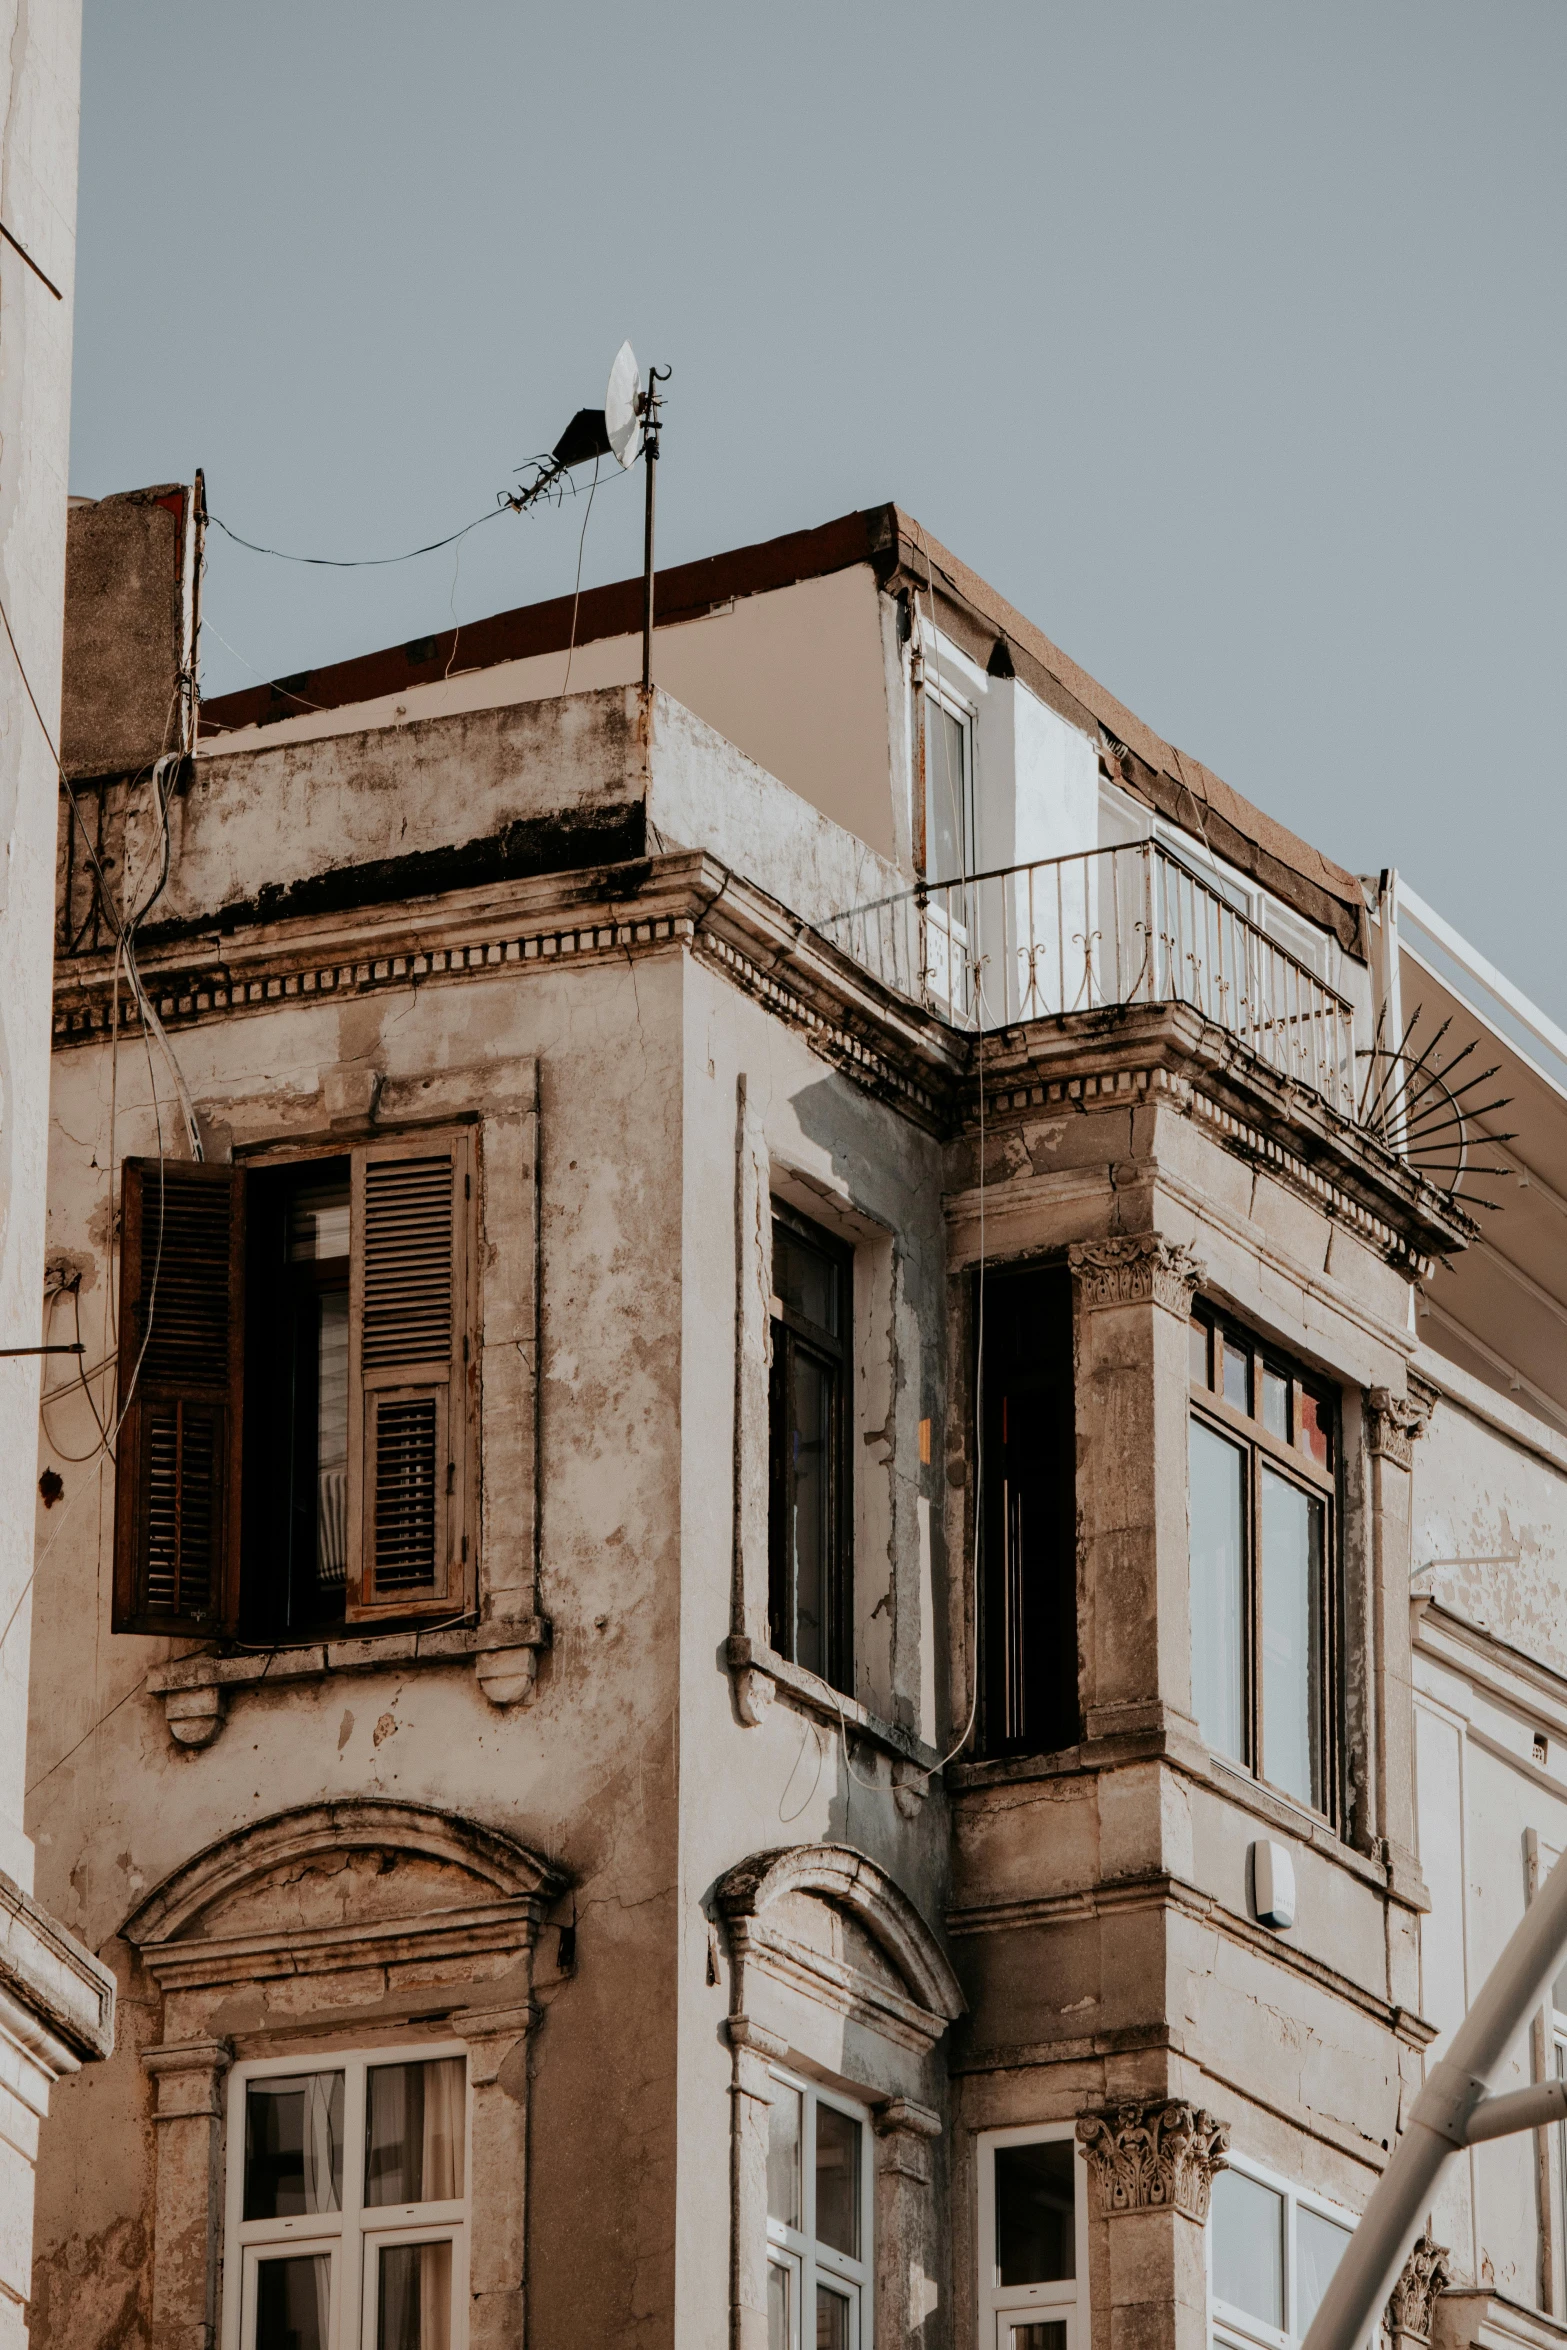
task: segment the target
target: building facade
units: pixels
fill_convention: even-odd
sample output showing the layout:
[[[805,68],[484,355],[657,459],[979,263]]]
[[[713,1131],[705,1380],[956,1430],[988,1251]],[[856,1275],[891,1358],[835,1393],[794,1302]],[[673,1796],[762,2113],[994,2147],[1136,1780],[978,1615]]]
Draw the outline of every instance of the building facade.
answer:
[[[39,1506],[31,1431],[38,1416],[50,1064],[54,849],[57,830],[62,608],[66,529],[80,26],[79,0],[0,8],[0,225],[0,600],[7,642],[0,645],[0,1171],[0,1497],[0,2343],[25,2339],[37,2149],[55,2083],[108,2048],[113,2028],[112,1980],[35,1895],[33,1850],[24,1829],[31,1608]]]
[[[1396,882],[1366,888],[1161,741],[909,519],[890,507],[662,577],[654,696],[637,691],[636,582],[213,703],[171,789],[105,774],[62,833],[48,1281],[82,1321],[91,1370],[46,1418],[39,1472],[90,1488],[51,1551],[36,1611],[32,1824],[46,1896],[115,1974],[122,2026],[114,2059],[68,2087],[47,2155],[33,2278],[38,2339],[254,2350],[670,2343],[756,2350],[1096,2350],[1298,2341],[1452,2012],[1452,1924],[1481,1902],[1451,1870],[1452,1797],[1425,1734],[1518,1697],[1453,1702],[1445,1641],[1513,1650],[1427,1557],[1449,1480],[1453,1556],[1481,1537],[1465,1444],[1504,1445],[1549,1552],[1559,1438],[1519,1434],[1487,1293],[1464,1272],[1486,1176],[1430,1150],[1399,993],[1438,982],[1403,944]],[[1550,2161],[1532,2153],[1536,2235],[1460,2181],[1402,2286],[1395,2330],[1560,2326]],[[108,874],[168,869],[127,990],[83,823]],[[1548,1610],[1545,1564],[1514,1605]]]

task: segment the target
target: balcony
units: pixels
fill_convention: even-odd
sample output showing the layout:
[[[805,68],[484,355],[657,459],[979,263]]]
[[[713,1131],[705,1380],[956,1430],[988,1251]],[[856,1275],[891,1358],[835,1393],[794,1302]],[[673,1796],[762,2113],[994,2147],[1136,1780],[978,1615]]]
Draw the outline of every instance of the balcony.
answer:
[[[1342,1118],[1357,1119],[1354,1008],[1316,973],[1239,911],[1217,886],[1152,839],[1082,852],[905,891],[852,909],[817,925],[823,935],[890,989],[927,1007],[958,1029],[982,1033],[1100,1008],[1181,1003],[1231,1033],[1283,1080],[1311,1090]]]

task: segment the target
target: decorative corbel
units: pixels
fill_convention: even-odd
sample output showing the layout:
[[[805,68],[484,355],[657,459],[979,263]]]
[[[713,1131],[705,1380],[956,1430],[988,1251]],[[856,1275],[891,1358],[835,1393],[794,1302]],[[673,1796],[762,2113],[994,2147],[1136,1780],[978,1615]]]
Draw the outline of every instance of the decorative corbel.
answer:
[[[1424,1388],[1401,1395],[1382,1385],[1368,1391],[1366,1422],[1369,1455],[1382,1458],[1407,1471],[1412,1468],[1413,1446],[1429,1425],[1435,1399],[1433,1391]]]
[[[549,1619],[537,1615],[486,1627],[486,1636],[494,1643],[479,1650],[475,1660],[476,1681],[487,1700],[499,1709],[528,1704],[535,1694],[539,1656],[552,1645],[552,1627]]]
[[[1386,2306],[1382,2329],[1383,2337],[1392,2350],[1427,2350],[1431,2340],[1436,2299],[1451,2281],[1448,2248],[1437,2244],[1426,2229],[1414,2243]]]

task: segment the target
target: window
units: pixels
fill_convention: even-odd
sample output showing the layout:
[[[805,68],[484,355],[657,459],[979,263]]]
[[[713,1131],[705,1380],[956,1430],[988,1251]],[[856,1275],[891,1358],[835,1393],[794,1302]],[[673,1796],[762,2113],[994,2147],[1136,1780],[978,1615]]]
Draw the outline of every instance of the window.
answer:
[[[472,1335],[472,1144],[467,1132],[388,1139],[337,1154],[242,1166],[127,1161],[122,1196],[120,1367],[125,1410],[117,1456],[115,1629],[135,1632],[243,1633],[260,1641],[309,1636],[334,1625],[460,1614],[469,1584],[475,1352]]]
[[[850,1480],[852,1337],[852,1252],[825,1231],[774,1203],[772,1360],[770,1390],[769,1636],[776,1653],[818,1674],[845,1692],[852,1692],[852,1498]]]
[[[1260,2343],[1276,2350],[1303,2340],[1354,2229],[1354,2218],[1323,2198],[1299,2189],[1232,2155],[1229,2166],[1213,2182],[1208,2228],[1209,2284],[1213,2342],[1230,2350],[1248,2350]]]
[[[924,796],[921,871],[933,883],[960,879],[975,872],[975,838],[972,721],[969,714],[929,685],[922,694]]]
[[[1087,2276],[1085,2204],[1077,2189],[1082,2170],[1071,2123],[989,2133],[979,2144],[980,2350],[1088,2350],[1089,2334],[1085,2302]]]
[[[1189,1464],[1193,1710],[1208,1745],[1287,1795],[1332,1817],[1337,1805],[1338,1740],[1335,1725],[1337,1599],[1335,1561],[1337,1419],[1330,1390],[1228,1320],[1201,1314],[1190,1325],[1192,1407]]]
[[[230,2350],[460,2350],[467,2285],[468,2173],[466,2063],[462,2052],[418,2050],[345,2057],[312,2069],[286,2059],[236,2067],[231,2078],[223,2341]]]
[[[984,1281],[980,1405],[984,1441],[980,1594],[981,1751],[992,1755],[1055,1750],[1074,1743],[1079,1735],[1075,1502],[1075,1442],[1070,1274],[1064,1265],[993,1275]]]
[[[871,2350],[872,2170],[867,2156],[865,2116],[854,2107],[804,2082],[773,2075],[767,2165],[768,2257],[768,2350]]]

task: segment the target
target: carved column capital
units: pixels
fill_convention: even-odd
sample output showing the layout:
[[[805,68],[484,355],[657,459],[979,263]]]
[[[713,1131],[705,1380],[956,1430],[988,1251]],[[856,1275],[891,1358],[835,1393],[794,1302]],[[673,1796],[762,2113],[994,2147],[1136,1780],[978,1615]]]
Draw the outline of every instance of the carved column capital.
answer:
[[[1101,2214],[1107,2217],[1138,2211],[1176,2210],[1200,2224],[1206,2221],[1213,2175],[1225,2167],[1230,2125],[1182,2100],[1155,2099],[1120,2103],[1079,2117],[1075,2130],[1096,2178]]]
[[[1424,2230],[1413,2245],[1387,2304],[1383,2322],[1383,2338],[1395,2350],[1422,2350],[1430,2343],[1436,2297],[1450,2284],[1449,2248],[1436,2244],[1429,2232]]]
[[[1382,1457],[1407,1470],[1412,1467],[1414,1442],[1426,1431],[1435,1399],[1429,1390],[1399,1395],[1387,1387],[1375,1386],[1368,1391],[1366,1419],[1368,1450],[1373,1457]]]
[[[1189,1315],[1192,1293],[1205,1277],[1206,1267],[1193,1251],[1154,1232],[1076,1244],[1069,1249],[1069,1262],[1083,1304],[1087,1310],[1152,1301],[1183,1317]]]

